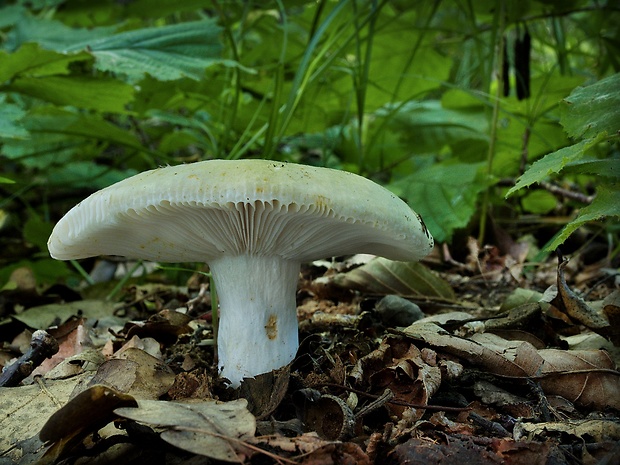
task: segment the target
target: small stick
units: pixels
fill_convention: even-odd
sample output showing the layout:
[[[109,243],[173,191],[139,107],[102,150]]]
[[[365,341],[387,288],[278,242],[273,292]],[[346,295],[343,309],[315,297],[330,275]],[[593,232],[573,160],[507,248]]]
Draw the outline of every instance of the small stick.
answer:
[[[0,376],[0,387],[12,387],[16,386],[33,372],[35,368],[41,364],[46,359],[51,357],[58,352],[59,348],[57,341],[45,331],[38,330],[33,333],[28,351],[13,363],[4,369]]]

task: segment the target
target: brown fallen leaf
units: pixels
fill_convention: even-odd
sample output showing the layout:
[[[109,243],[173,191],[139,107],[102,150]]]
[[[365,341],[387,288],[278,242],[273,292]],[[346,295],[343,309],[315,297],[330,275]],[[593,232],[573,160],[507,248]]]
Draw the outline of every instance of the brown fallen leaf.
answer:
[[[133,347],[122,351],[114,358],[102,363],[89,385],[101,384],[112,387],[120,392],[131,395],[138,399],[156,399],[168,391],[174,384],[175,376],[171,369],[160,360],[144,351]]]
[[[540,381],[543,391],[561,396],[577,404],[587,406],[591,405],[600,408],[608,407],[620,409],[620,373],[616,370],[613,362],[606,351],[596,350],[574,350],[568,351],[553,349],[543,349],[538,352],[545,361],[541,371],[542,378]]]
[[[346,273],[335,275],[333,279],[336,284],[342,287],[361,290],[367,293],[382,295],[396,294],[405,297],[434,297],[449,300],[454,300],[454,293],[450,285],[419,262],[399,262],[377,257],[366,264]]]
[[[558,254],[557,281],[558,296],[551,302],[556,308],[563,312],[574,321],[582,324],[594,331],[604,336],[610,333],[610,323],[603,313],[597,311],[586,303],[584,300],[572,291],[566,282],[564,270],[569,260]]]
[[[520,341],[509,341],[490,333],[477,333],[467,339],[452,335],[435,324],[426,322],[416,322],[403,330],[403,334],[466,360],[473,365],[482,367],[489,372],[501,376],[539,379],[546,394],[563,396],[580,405],[589,406],[596,408],[620,408],[620,375],[606,351],[597,350],[587,351],[568,351],[552,349],[538,350],[528,342]]]
[[[51,447],[47,450],[39,463],[42,464],[53,463],[68,453],[88,435],[96,432],[101,428],[111,422],[117,416],[112,412],[116,407],[135,405],[133,397],[126,395],[106,386],[96,385],[84,390],[69,401],[49,418],[39,433],[39,437],[43,442],[51,443]]]
[[[266,436],[255,438],[253,443],[257,446],[277,450],[283,455],[285,453],[295,461],[291,463],[297,463],[303,465],[326,465],[345,464],[370,465],[370,460],[368,456],[357,444],[350,442],[343,442],[327,440],[319,438],[317,434],[313,433],[307,433],[294,437],[289,437],[278,435]],[[280,457],[282,461],[291,462]]]
[[[229,402],[222,402],[211,400],[189,403],[148,400],[139,400],[137,408],[120,408],[115,410],[116,414],[125,418],[162,428],[161,438],[168,443],[186,451],[224,461],[242,463],[247,456],[253,452],[246,442],[254,437],[256,426],[256,419],[247,409],[247,403],[243,398]]]
[[[423,358],[421,351],[415,345],[404,339],[392,338],[386,338],[378,348],[359,360],[350,374],[358,384],[367,384],[372,392],[382,392],[388,389],[394,394],[394,400],[404,404],[400,406],[396,403],[389,404],[389,411],[394,415],[400,417],[406,408],[406,404],[421,406],[426,406],[431,396],[439,389],[441,382],[441,369],[437,366],[426,363],[431,357]],[[420,409],[416,414],[418,418],[424,414],[424,410]]]

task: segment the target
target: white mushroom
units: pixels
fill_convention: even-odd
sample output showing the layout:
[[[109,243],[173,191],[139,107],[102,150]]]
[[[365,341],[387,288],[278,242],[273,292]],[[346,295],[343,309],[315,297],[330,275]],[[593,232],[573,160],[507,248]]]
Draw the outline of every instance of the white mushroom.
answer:
[[[224,161],[213,160],[151,170],[131,177],[93,194],[69,211],[56,225],[47,243],[51,256],[59,260],[77,259],[100,255],[113,255],[163,262],[205,262],[209,264],[218,292],[221,313],[218,344],[219,366],[222,375],[237,387],[244,377],[252,377],[284,366],[294,359],[298,345],[296,309],[296,289],[301,263],[331,256],[358,253],[369,253],[395,260],[410,261],[422,259],[432,248],[434,242],[419,216],[400,199],[386,189],[363,177],[343,171],[263,160]]]

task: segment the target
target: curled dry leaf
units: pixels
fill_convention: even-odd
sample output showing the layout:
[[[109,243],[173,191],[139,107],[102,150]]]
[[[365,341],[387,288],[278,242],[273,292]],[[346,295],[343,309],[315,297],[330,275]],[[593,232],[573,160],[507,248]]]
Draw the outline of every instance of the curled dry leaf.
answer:
[[[222,402],[211,400],[189,403],[147,400],[138,401],[138,408],[120,408],[114,411],[117,415],[139,422],[163,428],[161,435],[163,440],[179,448],[193,453],[228,462],[241,462],[251,452],[246,443],[254,437],[256,426],[256,419],[247,409],[247,403],[243,398],[229,402]]]
[[[482,367],[493,374],[518,378],[539,378],[546,394],[560,395],[580,405],[591,406],[595,408],[620,408],[620,375],[606,351],[599,350],[585,351],[566,351],[551,349],[538,350],[528,342],[520,341],[509,341],[491,333],[477,333],[466,339],[452,335],[433,323],[419,322],[408,327],[403,332],[408,336],[466,360],[474,365]]]
[[[113,387],[119,391],[133,396],[139,399],[156,399],[169,390],[174,384],[175,376],[171,369],[160,360],[140,349],[132,347],[119,353],[116,357],[105,362],[100,367],[90,384],[101,384]]]
[[[133,397],[126,395],[106,386],[95,385],[79,393],[51,416],[40,431],[39,438],[45,442],[52,443],[50,448],[46,451],[45,457],[51,461],[42,463],[50,463],[55,459],[61,458],[68,453],[88,435],[96,432],[115,418],[113,410],[119,407],[136,405]]]
[[[608,441],[620,442],[620,423],[616,421],[600,419],[600,420],[568,421],[558,422],[532,423],[520,422],[515,425],[515,439],[542,440],[551,437],[559,437],[565,435],[570,435],[587,443],[602,443]]]
[[[560,256],[557,271],[557,281],[558,295],[552,302],[553,305],[573,320],[604,336],[608,336],[611,332],[611,325],[604,313],[599,312],[590,306],[580,297],[572,291],[566,282],[564,270],[568,261]]]
[[[439,367],[426,362],[418,348],[408,341],[395,338],[388,338],[382,342],[378,348],[359,360],[350,375],[360,384],[367,384],[372,391],[379,392],[390,389],[394,395],[394,400],[409,404],[420,406],[426,406],[431,396],[439,389],[441,382],[441,371]],[[400,416],[406,408],[404,405],[389,404],[389,409],[392,414]],[[420,410],[419,417],[425,412]]]
[[[357,289],[367,293],[382,295],[394,294],[406,297],[432,297],[452,300],[456,297],[450,285],[419,262],[399,262],[377,257],[366,264],[349,272],[334,276],[334,282],[339,286],[348,288]]]

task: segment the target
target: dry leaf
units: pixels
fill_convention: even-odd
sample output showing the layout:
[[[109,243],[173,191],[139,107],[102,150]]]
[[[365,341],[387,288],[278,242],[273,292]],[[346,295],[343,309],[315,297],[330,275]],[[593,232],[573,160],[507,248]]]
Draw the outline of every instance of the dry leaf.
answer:
[[[610,331],[610,324],[604,314],[595,310],[591,307],[581,298],[572,291],[566,282],[564,273],[564,269],[569,259],[563,259],[560,255],[557,270],[557,282],[558,296],[551,302],[554,306],[567,315],[573,320],[582,324],[596,332],[605,336]]]
[[[422,264],[418,262],[398,262],[379,257],[366,264],[349,272],[334,276],[334,282],[341,287],[356,289],[369,293],[383,295],[394,294],[406,297],[436,297],[448,300],[454,300],[453,290],[447,282],[435,274]]]
[[[142,350],[135,348],[129,348],[118,354],[118,358],[110,359],[101,365],[90,384],[100,384],[108,386],[139,399],[156,399],[169,390],[174,383],[175,376],[171,369],[160,360]]]
[[[96,432],[115,418],[113,410],[121,406],[135,405],[135,400],[131,397],[105,386],[97,385],[91,387],[75,396],[60,409],[52,415],[42,428],[39,434],[40,440],[54,444],[46,451],[44,463],[58,459],[89,435]]]
[[[417,322],[402,331],[406,335],[464,359],[474,365],[482,367],[493,374],[518,378],[538,378],[546,394],[563,396],[578,404],[600,408],[620,408],[620,375],[606,351],[599,350],[585,351],[567,351],[552,349],[537,350],[532,344],[522,341],[509,341],[490,333],[477,333],[466,339],[451,335],[440,327],[431,323]]]
[[[256,426],[256,419],[247,409],[247,403],[243,398],[232,402],[204,401],[192,403],[184,403],[148,400],[139,400],[137,408],[120,408],[115,411],[120,416],[143,423],[164,428],[161,434],[162,439],[171,444],[184,450],[197,454],[229,462],[243,462],[244,457],[250,452],[245,442],[254,437]]]

